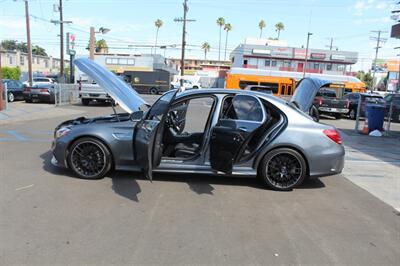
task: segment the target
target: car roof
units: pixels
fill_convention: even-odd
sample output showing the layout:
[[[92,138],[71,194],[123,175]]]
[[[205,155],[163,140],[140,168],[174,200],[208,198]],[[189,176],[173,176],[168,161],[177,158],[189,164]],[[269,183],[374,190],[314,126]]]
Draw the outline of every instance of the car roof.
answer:
[[[284,100],[274,96],[270,94],[267,94],[262,92],[247,90],[235,89],[213,88],[206,88],[208,89],[190,90],[186,90],[183,92],[177,94],[177,98],[180,98],[193,95],[215,94],[230,94],[232,95],[241,94],[254,96],[266,99],[267,100],[281,102],[279,103],[285,102]]]

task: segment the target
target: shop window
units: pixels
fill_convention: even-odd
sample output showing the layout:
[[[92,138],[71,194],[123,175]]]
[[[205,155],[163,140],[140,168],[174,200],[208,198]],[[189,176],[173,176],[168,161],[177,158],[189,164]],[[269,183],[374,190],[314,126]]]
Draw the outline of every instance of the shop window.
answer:
[[[327,70],[330,71],[332,70],[332,64],[328,64],[327,66]]]
[[[277,65],[277,61],[275,60],[274,59],[271,63],[272,68],[273,67],[276,67]]]
[[[243,60],[243,64],[246,65],[248,64],[248,60],[246,59],[247,60]]]
[[[271,61],[269,60],[265,60],[265,65],[266,67],[270,67],[271,65]]]
[[[25,59],[24,56],[21,55],[20,58],[20,65],[24,65],[25,61],[23,60]]]

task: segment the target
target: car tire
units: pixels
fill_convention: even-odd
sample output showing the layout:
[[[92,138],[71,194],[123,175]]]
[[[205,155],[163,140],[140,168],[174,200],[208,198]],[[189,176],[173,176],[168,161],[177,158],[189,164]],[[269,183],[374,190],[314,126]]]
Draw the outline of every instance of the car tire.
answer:
[[[149,94],[156,95],[158,94],[158,92],[157,88],[153,88],[155,87],[151,88],[149,92],[151,93]]]
[[[15,98],[14,94],[12,92],[8,92],[7,98],[8,102],[14,102]]]
[[[258,176],[262,183],[266,186],[274,190],[281,191],[288,191],[300,185],[304,180],[307,174],[307,164],[304,158],[300,153],[295,150],[288,148],[280,148],[273,150],[266,154],[259,165]]]
[[[335,119],[337,119],[337,120],[342,118],[342,115],[340,114],[334,114]]]
[[[28,99],[26,99],[25,102],[28,103],[32,103],[32,100]]]
[[[83,99],[81,100],[82,104],[82,105],[87,106],[89,105],[90,101],[89,99]]]
[[[199,87],[197,86],[193,86],[192,89],[199,89]]]
[[[355,120],[357,116],[356,111],[353,109],[351,109],[349,113],[349,115],[350,119]]]
[[[315,122],[320,122],[318,121],[320,120],[319,113],[318,109],[314,104],[311,108],[309,113],[311,117],[312,117]]]
[[[111,153],[104,143],[99,140],[95,138],[88,137],[84,137],[79,139],[74,142],[68,150],[67,159],[68,166],[75,175],[80,178],[85,179],[101,179],[111,170],[112,166],[112,157]]]

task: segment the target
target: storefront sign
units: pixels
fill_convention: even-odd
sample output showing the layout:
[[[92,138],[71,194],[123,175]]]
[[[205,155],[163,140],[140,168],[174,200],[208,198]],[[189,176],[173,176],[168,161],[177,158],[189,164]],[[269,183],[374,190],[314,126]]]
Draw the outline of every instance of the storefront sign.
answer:
[[[345,60],[345,56],[343,55],[338,55],[332,54],[331,56],[331,60],[344,61]]]
[[[295,49],[294,56],[295,58],[299,58],[304,59],[306,55],[306,49]]]
[[[281,57],[288,58],[292,58],[293,54],[293,52],[292,48],[283,47],[273,48],[271,55],[275,57]]]
[[[253,48],[252,53],[255,54],[269,55],[271,54],[271,50],[264,50],[258,49],[254,49]]]
[[[311,53],[310,56],[312,59],[324,59],[326,58],[326,54],[320,53]]]

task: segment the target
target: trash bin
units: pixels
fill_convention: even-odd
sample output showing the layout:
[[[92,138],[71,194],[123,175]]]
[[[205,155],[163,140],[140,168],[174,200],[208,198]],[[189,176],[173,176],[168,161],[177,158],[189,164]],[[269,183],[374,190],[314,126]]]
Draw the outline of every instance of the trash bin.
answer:
[[[378,130],[382,131],[383,129],[384,120],[385,116],[385,107],[381,105],[373,104],[367,104],[366,109],[366,117],[368,120],[368,131],[370,132],[377,129]]]

